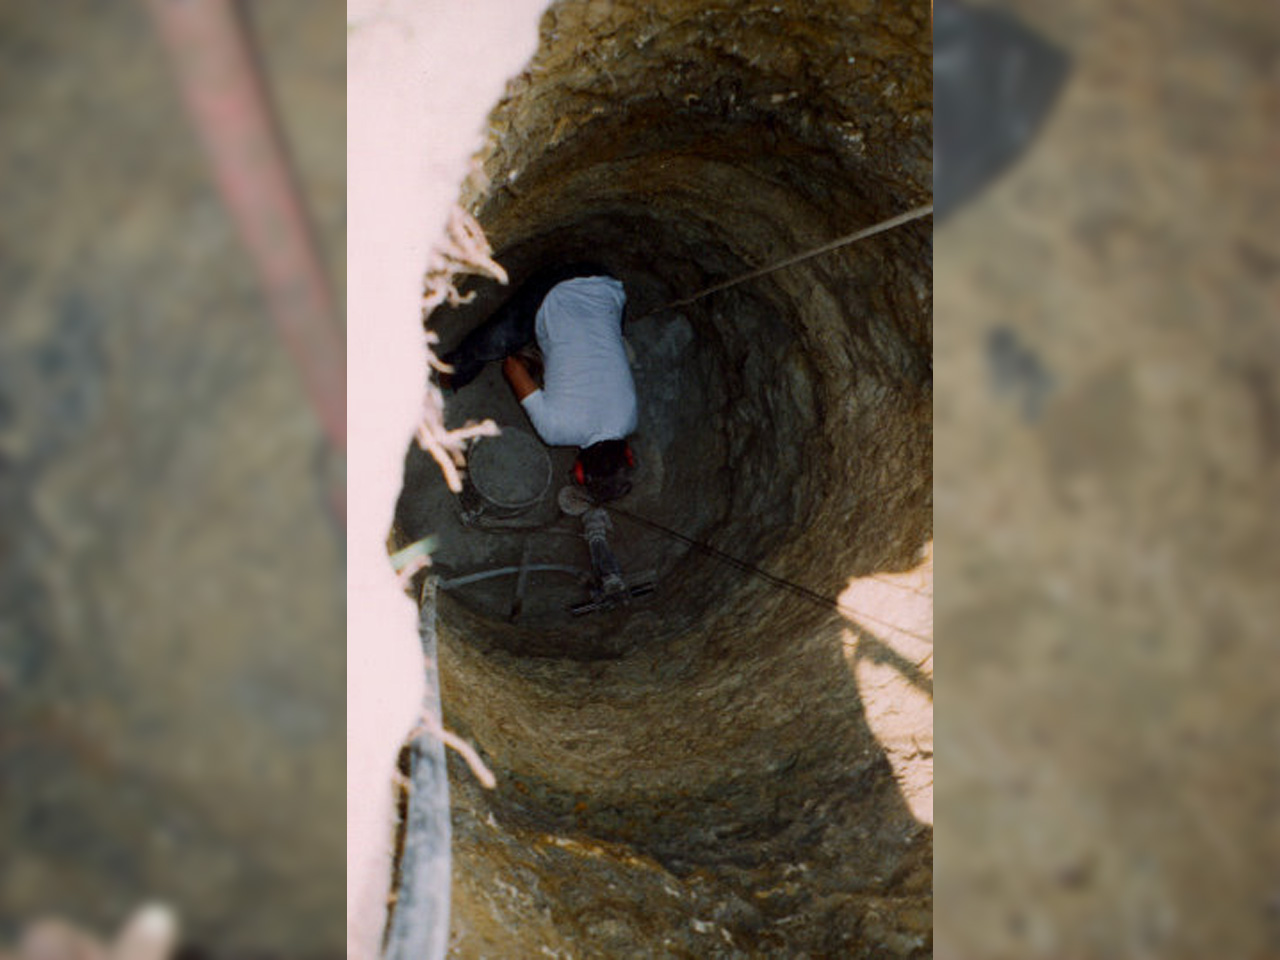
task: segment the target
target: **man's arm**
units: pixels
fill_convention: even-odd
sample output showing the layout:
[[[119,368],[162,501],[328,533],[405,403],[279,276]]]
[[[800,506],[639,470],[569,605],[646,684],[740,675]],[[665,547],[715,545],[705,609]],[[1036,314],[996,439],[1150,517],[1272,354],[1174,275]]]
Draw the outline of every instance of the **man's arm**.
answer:
[[[534,428],[545,444],[553,446],[576,444],[572,432],[567,430],[559,413],[548,405],[546,395],[533,379],[523,361],[516,356],[508,356],[504,362],[503,371],[514,392]]]
[[[515,356],[509,356],[504,359],[503,372],[511,387],[518,401],[523,401],[527,396],[535,391],[538,387],[523,362]]]

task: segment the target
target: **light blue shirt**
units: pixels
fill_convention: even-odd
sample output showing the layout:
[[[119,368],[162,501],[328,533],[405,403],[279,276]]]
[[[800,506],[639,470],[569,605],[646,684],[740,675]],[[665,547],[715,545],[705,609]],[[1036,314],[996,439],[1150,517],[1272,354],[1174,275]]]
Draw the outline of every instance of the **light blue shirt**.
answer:
[[[626,300],[622,283],[606,276],[570,279],[553,287],[540,306],[536,319],[536,337],[544,358],[544,386],[525,397],[522,404],[535,429],[547,445],[585,447],[601,441],[623,439],[635,430],[637,422],[636,392],[621,333],[622,315]]]

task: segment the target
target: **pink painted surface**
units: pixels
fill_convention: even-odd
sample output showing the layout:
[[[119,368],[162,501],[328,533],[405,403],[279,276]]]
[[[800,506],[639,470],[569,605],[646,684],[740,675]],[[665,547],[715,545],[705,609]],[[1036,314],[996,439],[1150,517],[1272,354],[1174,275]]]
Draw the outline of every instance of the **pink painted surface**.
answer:
[[[422,280],[430,249],[439,242],[471,155],[480,145],[484,120],[505,85],[534,52],[542,0],[474,0],[445,4],[414,3],[409,0],[351,0],[348,5],[348,417],[350,436],[348,476],[347,839],[348,956],[375,957],[384,922],[392,837],[392,773],[397,749],[414,725],[423,693],[423,668],[418,644],[415,606],[401,591],[386,555],[385,540],[401,483],[404,454],[416,431],[426,381],[425,343],[420,323]]]

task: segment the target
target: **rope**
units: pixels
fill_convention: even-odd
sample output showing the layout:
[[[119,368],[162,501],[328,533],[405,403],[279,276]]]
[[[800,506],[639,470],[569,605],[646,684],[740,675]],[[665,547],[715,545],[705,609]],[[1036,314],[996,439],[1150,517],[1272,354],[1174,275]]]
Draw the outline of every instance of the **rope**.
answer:
[[[679,541],[741,571],[755,576],[775,586],[792,592],[825,608],[833,610],[850,620],[861,621],[870,621],[931,645],[933,639],[870,615],[856,611],[840,603],[838,599],[824,595],[804,586],[774,575],[719,550],[704,542],[693,539],[651,520],[610,503],[604,505],[607,510]]]
[[[927,204],[802,253],[701,290],[688,297],[674,301],[643,314],[640,319],[671,309],[688,305],[711,294],[769,274],[874,235],[933,214],[933,204]]]

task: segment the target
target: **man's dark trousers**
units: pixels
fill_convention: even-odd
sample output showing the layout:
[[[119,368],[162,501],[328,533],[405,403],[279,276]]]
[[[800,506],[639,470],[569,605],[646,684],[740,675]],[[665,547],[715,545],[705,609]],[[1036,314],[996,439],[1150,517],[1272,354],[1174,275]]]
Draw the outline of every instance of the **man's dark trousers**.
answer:
[[[580,277],[611,276],[607,270],[597,264],[585,262],[543,268],[537,271],[487,320],[467,334],[458,347],[440,358],[452,366],[451,384],[454,390],[460,389],[476,378],[488,362],[501,360],[535,341],[537,311],[550,290],[561,282]]]

